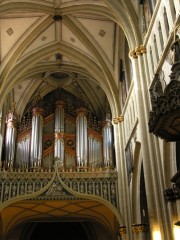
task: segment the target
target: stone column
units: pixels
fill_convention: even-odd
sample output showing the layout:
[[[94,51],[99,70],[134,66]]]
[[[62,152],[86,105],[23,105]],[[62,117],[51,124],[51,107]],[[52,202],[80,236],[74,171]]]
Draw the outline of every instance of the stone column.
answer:
[[[148,225],[144,224],[136,224],[132,225],[132,230],[134,238],[134,240],[147,240],[149,239],[148,232]]]
[[[43,117],[44,111],[42,108],[36,107],[32,109],[32,113],[33,117],[32,118],[32,129],[31,142],[31,146],[30,163],[30,167],[41,167],[42,165],[42,146],[43,128]]]
[[[142,147],[141,149],[143,158],[143,165],[145,177],[145,183],[147,199],[148,207],[149,219],[152,232],[158,231],[160,230],[162,240],[169,239],[173,239],[171,229],[166,226],[170,226],[170,220],[168,214],[167,206],[165,204],[163,193],[163,180],[162,167],[160,161],[157,157],[155,147],[154,137],[148,133],[148,125],[150,106],[150,102],[148,92],[147,84],[145,80],[146,76],[144,69],[144,65],[143,56],[146,52],[145,47],[141,45],[131,52],[130,55],[133,59],[132,60],[135,76],[134,80],[136,92],[135,91],[136,97],[137,107],[138,113],[139,131],[140,139]],[[131,54],[133,51],[133,55]]]
[[[126,240],[127,239],[126,232],[126,226],[123,226],[119,227],[119,233],[121,240]]]
[[[127,172],[125,159],[125,155],[122,136],[123,132],[122,125],[122,121],[124,121],[124,117],[121,115],[113,118],[114,134],[114,141],[116,152],[115,151],[116,157],[116,166],[118,174],[118,181],[119,201],[119,205],[120,213],[122,217],[121,220],[123,221],[119,224],[125,226],[126,234],[122,233],[124,234],[120,237],[124,237],[121,239],[133,239],[131,226],[132,224],[132,216],[130,198],[130,193],[128,183]],[[121,228],[124,229],[124,228],[125,227]]]

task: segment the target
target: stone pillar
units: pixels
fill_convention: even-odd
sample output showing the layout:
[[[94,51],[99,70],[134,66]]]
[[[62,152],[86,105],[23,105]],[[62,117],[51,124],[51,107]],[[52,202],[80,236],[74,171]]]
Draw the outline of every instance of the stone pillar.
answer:
[[[60,166],[64,166],[64,102],[62,101],[58,101],[56,102],[55,119],[55,139],[54,152],[54,156],[55,162],[58,161],[60,161]]]
[[[15,112],[15,108],[11,111],[9,111],[6,122],[7,126],[6,130],[5,145],[5,167],[10,168],[8,167],[12,168],[14,164],[15,156],[15,148],[17,132],[17,113]]]
[[[124,118],[122,115],[115,117],[113,117],[114,135],[114,141],[116,152],[115,151],[117,161],[116,162],[116,166],[118,174],[118,181],[119,201],[119,205],[120,213],[122,217],[122,221],[120,225],[126,225],[125,230],[126,230],[126,234],[124,234],[120,237],[124,237],[121,239],[133,239],[131,225],[132,227],[132,214],[131,209],[130,194],[128,182],[127,172],[125,159],[125,155],[122,136],[123,132],[122,125],[122,121],[124,121]],[[124,227],[121,228],[124,229]]]
[[[133,67],[135,75],[134,80],[136,92],[135,91],[136,96],[137,108],[138,111],[139,133],[142,148],[141,148],[143,160],[143,165],[145,177],[145,183],[147,199],[149,219],[152,232],[158,231],[160,230],[161,240],[169,239],[173,239],[172,232],[168,226],[170,226],[170,220],[168,214],[168,210],[164,200],[163,191],[163,176],[162,172],[163,170],[160,161],[157,156],[155,148],[155,144],[154,137],[148,133],[148,124],[150,108],[148,90],[147,84],[145,80],[146,76],[144,69],[144,60],[142,55],[146,53],[145,47],[141,45],[131,52],[130,51],[130,55],[133,59],[132,58]],[[152,192],[154,193],[152,196]]]
[[[75,111],[77,111],[76,126],[76,151],[77,163],[78,167],[87,167],[88,147],[87,130],[87,116],[86,118],[87,110],[84,108],[79,108]]]
[[[123,226],[119,227],[119,233],[121,240],[126,240],[127,239],[126,234],[126,226]]]
[[[148,232],[148,225],[144,224],[136,224],[132,225],[132,230],[134,238],[134,240],[147,240],[149,239]]]
[[[32,109],[32,116],[33,114],[32,121],[32,127],[31,144],[30,162],[30,167],[41,167],[42,165],[42,146],[43,128],[43,117],[44,111],[42,108],[36,107]]]

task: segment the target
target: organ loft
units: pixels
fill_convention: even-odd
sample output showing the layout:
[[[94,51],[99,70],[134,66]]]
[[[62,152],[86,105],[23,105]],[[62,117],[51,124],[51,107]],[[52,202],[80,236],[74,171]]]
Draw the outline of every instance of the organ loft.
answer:
[[[6,121],[6,132],[4,152],[5,158],[3,164],[3,168],[6,169],[12,168],[17,170],[26,169],[29,171],[36,170],[42,168],[51,170],[55,164],[65,171],[75,170],[78,171],[87,171],[91,168],[114,169],[113,138],[112,125],[109,111],[105,112],[102,119],[98,119],[91,109],[88,108],[82,99],[73,99],[73,96],[69,95],[65,92],[61,91],[57,91],[49,94],[41,99],[38,95],[30,108],[25,111],[25,112],[19,120],[14,106],[8,113]]]

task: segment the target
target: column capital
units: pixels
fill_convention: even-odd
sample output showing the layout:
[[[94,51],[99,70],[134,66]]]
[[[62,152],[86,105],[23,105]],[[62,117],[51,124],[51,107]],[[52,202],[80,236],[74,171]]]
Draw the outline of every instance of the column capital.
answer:
[[[78,108],[76,109],[76,113],[77,115],[82,114],[87,115],[87,109],[83,107]]]
[[[44,114],[44,109],[43,108],[35,107],[32,109],[32,114],[33,116],[38,115],[39,115],[43,116]]]
[[[138,56],[142,56],[145,52],[146,54],[146,46],[142,45],[141,45],[139,46],[138,46],[134,49],[129,52],[129,56],[133,58],[138,58]]]
[[[146,224],[133,224],[132,227],[132,232],[135,233],[135,234],[148,232],[148,225]]]
[[[120,122],[124,121],[124,116],[122,115],[118,116],[113,118],[113,122],[114,124],[118,124]]]
[[[126,234],[126,226],[122,226],[120,227],[119,228],[119,232],[120,236],[125,236]]]

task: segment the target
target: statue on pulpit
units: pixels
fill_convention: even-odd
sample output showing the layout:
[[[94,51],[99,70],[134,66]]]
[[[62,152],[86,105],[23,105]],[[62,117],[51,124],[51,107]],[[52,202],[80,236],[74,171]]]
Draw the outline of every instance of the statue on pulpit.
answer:
[[[175,36],[175,41],[173,43],[171,47],[171,49],[174,53],[174,63],[178,62],[179,60],[180,62],[180,40],[178,35]]]

